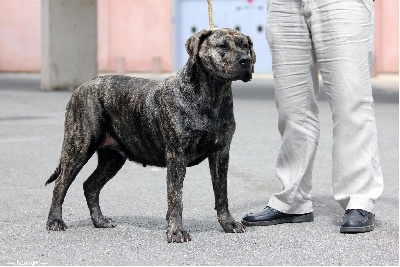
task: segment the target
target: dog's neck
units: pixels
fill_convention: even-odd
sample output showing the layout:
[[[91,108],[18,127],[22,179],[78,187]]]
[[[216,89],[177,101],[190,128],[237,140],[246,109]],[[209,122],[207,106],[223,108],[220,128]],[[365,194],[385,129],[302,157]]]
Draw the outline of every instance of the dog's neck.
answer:
[[[223,80],[221,79],[215,78],[212,74],[208,73],[199,61],[193,64],[189,59],[181,71],[181,82],[183,86],[183,90],[187,91],[187,93],[193,93],[196,95],[205,95],[210,97],[213,99],[214,105],[220,105],[222,101],[225,101],[232,98],[232,88],[231,90],[232,81]]]

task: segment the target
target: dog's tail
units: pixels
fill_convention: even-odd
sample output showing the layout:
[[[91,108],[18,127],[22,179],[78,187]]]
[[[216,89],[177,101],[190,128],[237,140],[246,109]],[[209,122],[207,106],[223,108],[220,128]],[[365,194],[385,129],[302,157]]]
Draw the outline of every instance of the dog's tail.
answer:
[[[54,172],[47,181],[45,185],[46,186],[51,183],[58,179],[61,173],[61,163],[59,163],[59,164]]]

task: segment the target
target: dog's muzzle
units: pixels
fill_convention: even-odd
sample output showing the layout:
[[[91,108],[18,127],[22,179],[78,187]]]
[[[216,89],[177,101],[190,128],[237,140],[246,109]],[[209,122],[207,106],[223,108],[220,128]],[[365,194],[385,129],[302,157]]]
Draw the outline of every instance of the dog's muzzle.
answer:
[[[247,55],[243,55],[239,60],[240,67],[242,68],[243,74],[241,79],[243,82],[247,82],[251,80],[252,78],[252,73],[251,60],[249,56]]]

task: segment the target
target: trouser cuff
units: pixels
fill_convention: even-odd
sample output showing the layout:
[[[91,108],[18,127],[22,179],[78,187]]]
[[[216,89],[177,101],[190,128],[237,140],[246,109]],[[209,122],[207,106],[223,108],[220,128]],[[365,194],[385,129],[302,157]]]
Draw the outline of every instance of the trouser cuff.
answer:
[[[345,209],[361,209],[369,212],[374,213],[374,209],[375,205],[374,201],[373,201],[369,199],[357,197],[350,197],[350,199]]]
[[[274,196],[272,196],[268,202],[268,206],[272,208],[287,214],[303,214],[313,212],[312,202],[311,201],[307,201],[302,203],[297,203],[294,205],[290,205],[281,201]]]

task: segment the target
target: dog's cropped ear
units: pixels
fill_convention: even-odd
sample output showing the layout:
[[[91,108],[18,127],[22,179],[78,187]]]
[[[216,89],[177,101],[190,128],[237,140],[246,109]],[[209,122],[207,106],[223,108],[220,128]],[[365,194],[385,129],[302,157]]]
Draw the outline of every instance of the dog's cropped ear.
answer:
[[[193,65],[196,61],[197,56],[199,52],[201,43],[211,34],[211,30],[202,30],[189,38],[186,43],[186,49],[190,59],[190,60]]]
[[[256,62],[256,55],[253,48],[253,43],[250,37],[248,35],[247,37],[249,45],[250,55],[252,67],[252,71],[254,74],[254,65]]]

